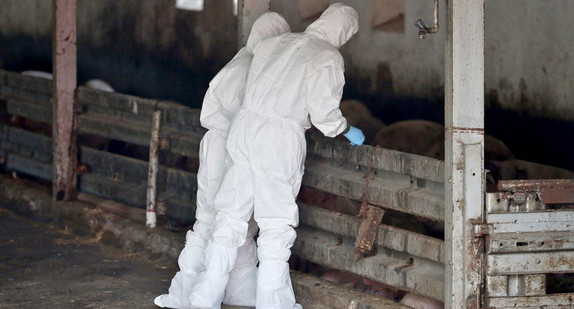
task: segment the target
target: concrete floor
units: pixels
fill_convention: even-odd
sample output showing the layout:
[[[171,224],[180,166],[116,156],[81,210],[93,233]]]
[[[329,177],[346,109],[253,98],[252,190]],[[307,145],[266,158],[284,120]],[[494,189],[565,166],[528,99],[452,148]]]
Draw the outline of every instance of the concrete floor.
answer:
[[[153,303],[154,297],[164,292],[167,288],[174,271],[165,265],[150,260],[135,252],[128,252],[104,246],[93,239],[81,238],[49,225],[16,215],[7,210],[0,208],[0,279],[0,308],[157,308]]]
[[[0,208],[0,308],[130,308],[157,308],[152,301],[156,296],[167,291],[171,279],[177,270],[159,260],[154,260],[140,252],[103,245],[99,239],[78,236],[49,224],[39,222],[27,217],[19,216],[4,208]],[[232,309],[233,307],[224,306],[223,308]]]

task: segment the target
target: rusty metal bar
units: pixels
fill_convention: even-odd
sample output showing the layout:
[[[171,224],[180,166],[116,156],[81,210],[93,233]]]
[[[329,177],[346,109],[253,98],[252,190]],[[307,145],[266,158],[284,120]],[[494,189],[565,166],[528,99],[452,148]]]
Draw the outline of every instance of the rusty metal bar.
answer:
[[[540,200],[546,204],[567,204],[574,203],[574,187],[570,187],[568,188],[553,188],[543,189],[539,191]]]
[[[263,13],[269,10],[270,6],[270,0],[238,0],[237,8],[238,24],[238,49],[242,48],[246,43],[252,26],[255,20]]]
[[[364,209],[362,209],[359,217],[361,217],[361,222],[359,226],[358,233],[354,248],[355,254],[355,259],[358,260],[363,257],[373,253],[375,241],[380,223],[385,212],[384,210],[378,207],[366,204]]]
[[[506,309],[523,308],[534,309],[538,308],[553,309],[557,309],[572,308],[572,294],[564,293],[566,294],[559,294],[540,296],[502,297],[498,297],[489,299],[489,308]]]
[[[521,275],[530,274],[553,273],[570,273],[574,268],[574,251],[556,251],[554,252],[514,253],[506,254],[492,254],[488,256],[488,275]]]
[[[77,0],[53,0],[53,54],[54,92],[53,105],[55,121],[53,121],[54,172],[53,195],[56,200],[71,200],[75,194],[76,186],[76,169],[77,157],[76,132],[76,120],[74,114],[76,102],[75,92],[77,81],[76,19]]]
[[[561,204],[574,203],[574,179],[552,179],[548,180],[514,180],[500,181],[497,188],[501,191],[510,191],[515,194],[519,194],[523,192],[534,192],[544,204]]]
[[[548,179],[546,180],[502,180],[498,182],[498,190],[503,191],[508,191],[512,190],[517,191],[533,191],[542,189],[557,188],[574,188],[574,179]]]
[[[474,237],[473,232],[476,225],[484,222],[484,95],[484,0],[452,0],[447,2],[448,20],[445,65],[445,219],[445,308],[480,308],[483,303],[481,287],[483,276],[482,272],[484,253],[484,238]]]

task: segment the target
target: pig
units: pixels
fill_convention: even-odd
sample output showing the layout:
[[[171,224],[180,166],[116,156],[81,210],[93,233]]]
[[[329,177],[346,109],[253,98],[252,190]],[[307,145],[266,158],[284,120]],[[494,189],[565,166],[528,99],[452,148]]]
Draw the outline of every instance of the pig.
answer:
[[[523,160],[511,159],[513,160],[497,161],[489,161],[489,168],[493,178],[497,180],[528,179],[570,179],[574,178],[574,172],[564,169],[552,166],[537,163]]]
[[[500,140],[492,136],[487,134],[484,139],[485,155],[485,160],[502,161],[507,160],[511,160],[516,158],[512,151]]]
[[[360,277],[354,274],[337,270],[328,270],[320,276],[321,279],[347,287],[356,288],[357,284],[359,281]]]
[[[52,80],[53,78],[53,74],[48,72],[32,70],[28,70],[26,71],[22,71],[21,74],[23,75],[37,77]]]
[[[42,134],[48,136],[52,136],[52,125],[48,123],[41,122],[31,119],[26,118],[18,115],[13,115],[9,117],[8,122],[10,125],[19,127],[29,131]],[[20,72],[23,75],[47,79],[51,80],[53,77],[51,73],[42,71],[29,70]]]
[[[365,136],[364,144],[372,145],[374,140],[375,136],[382,126],[384,128],[384,123],[378,119],[374,118],[369,110],[366,105],[361,102],[357,100],[343,100],[340,104],[340,109],[344,117],[346,118],[349,125],[356,127],[362,130]]]
[[[444,136],[444,126],[440,124],[424,120],[406,120],[394,123],[380,129],[375,138],[375,144],[388,149],[411,153],[441,160],[444,160],[445,143]],[[516,158],[511,150],[500,140],[490,135],[485,135],[485,160],[508,160]]]
[[[11,116],[8,122],[10,125],[19,127],[28,131],[41,134],[47,136],[52,137],[52,125],[49,123],[41,122],[16,115]]]
[[[405,294],[405,292],[382,283],[372,280],[365,278],[362,279],[361,291],[365,292],[369,294],[381,297],[398,302]]]
[[[423,120],[407,120],[397,122],[382,128],[378,131],[375,137],[374,144],[384,148],[420,155],[424,155],[427,150],[437,141],[444,140],[444,126],[434,122]],[[444,150],[441,152],[444,157]],[[433,157],[440,159],[435,156],[430,156]]]
[[[485,152],[484,154],[485,160],[491,160],[502,161],[506,160],[515,159],[515,156],[511,150],[500,140],[488,134],[484,136],[484,144]],[[422,154],[424,156],[444,160],[444,147],[445,143],[444,138],[444,131],[441,136],[437,136],[435,140],[431,143],[430,147],[425,150]]]
[[[115,92],[114,88],[108,83],[106,81],[99,79],[89,79],[84,85],[90,88],[100,90],[106,92]]]
[[[115,92],[112,86],[107,82],[103,80],[99,79],[89,79],[84,85],[90,88],[96,89],[108,92]],[[53,78],[53,74],[48,72],[33,70],[21,71],[22,76],[23,75],[37,77],[52,80]]]
[[[442,302],[425,297],[412,293],[408,293],[401,299],[400,303],[404,305],[409,306],[416,309],[440,309],[444,308],[444,304]]]

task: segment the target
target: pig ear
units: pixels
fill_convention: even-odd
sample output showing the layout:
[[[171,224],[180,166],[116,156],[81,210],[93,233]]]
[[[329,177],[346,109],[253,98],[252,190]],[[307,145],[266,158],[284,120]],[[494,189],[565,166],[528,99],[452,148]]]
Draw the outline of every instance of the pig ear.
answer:
[[[372,282],[370,279],[366,278],[364,278],[363,281],[364,284],[371,284]]]

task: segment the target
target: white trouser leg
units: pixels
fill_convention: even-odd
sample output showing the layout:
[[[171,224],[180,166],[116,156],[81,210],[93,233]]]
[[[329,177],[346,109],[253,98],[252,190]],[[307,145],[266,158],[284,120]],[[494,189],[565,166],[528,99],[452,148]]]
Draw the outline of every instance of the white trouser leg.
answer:
[[[237,136],[231,130],[228,139],[228,147],[230,158],[228,167],[223,176],[222,182],[215,198],[215,207],[217,211],[214,230],[206,252],[206,270],[200,274],[198,282],[193,288],[190,298],[191,308],[219,308],[223,300],[225,289],[229,279],[229,275],[236,261],[238,248],[244,244],[247,236],[248,222],[253,212],[253,198],[251,173],[242,152],[234,147]]]
[[[208,241],[211,237],[213,227],[215,220],[214,197],[219,187],[223,173],[226,154],[226,139],[216,131],[209,130],[205,135],[200,144],[200,166],[197,175],[198,182],[196,220],[193,229],[186,234],[186,243],[178,259],[180,269],[172,280],[167,294],[160,295],[154,300],[155,304],[161,307],[178,308],[189,308],[189,298],[192,286],[196,283],[199,272],[204,269],[204,254]]]
[[[238,248],[238,255],[237,260],[233,269],[230,273],[229,281],[226,288],[223,303],[229,305],[255,307],[256,303],[257,268],[257,263],[258,261],[256,244],[254,238],[258,229],[256,222],[252,218],[249,222],[247,237],[245,244]]]
[[[215,196],[220,186],[224,172],[227,154],[225,137],[218,132],[210,129],[201,140],[199,152],[200,158],[200,164],[197,176],[197,180],[198,186],[196,204],[197,208],[195,216],[196,220],[193,229],[197,237],[206,240],[210,239],[214,223],[216,211],[214,205]]]
[[[264,127],[259,130],[252,147],[251,151],[253,155],[250,162],[254,176],[254,216],[260,229],[259,237],[257,241],[259,264],[257,288],[257,309],[293,309],[297,306],[290,278],[288,260],[291,254],[291,249],[296,237],[295,228],[298,224],[298,208],[295,200],[300,188],[303,171],[303,165],[306,152],[306,147],[303,129],[297,124],[289,120],[269,118],[266,122]]]

